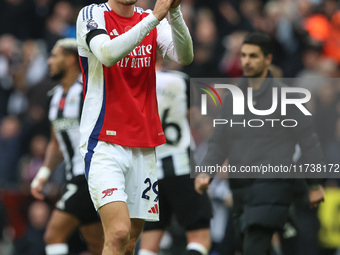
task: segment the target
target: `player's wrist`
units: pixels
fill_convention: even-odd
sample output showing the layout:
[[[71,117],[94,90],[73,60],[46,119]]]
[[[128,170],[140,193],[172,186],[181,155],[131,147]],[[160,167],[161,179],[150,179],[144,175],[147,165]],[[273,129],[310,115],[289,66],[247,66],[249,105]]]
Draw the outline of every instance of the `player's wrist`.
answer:
[[[176,6],[178,7],[171,8],[169,9],[170,15],[173,14],[180,13],[180,5]]]
[[[31,184],[32,189],[33,188],[35,188],[39,185],[39,181],[40,179],[47,180],[48,180],[51,174],[51,170],[47,167],[46,166],[42,166],[39,170],[37,174],[33,180]]]
[[[175,24],[182,24],[183,18],[182,11],[181,13],[180,6],[176,6],[178,7],[171,8],[169,11],[169,16],[170,24],[174,25]]]
[[[154,26],[157,26],[160,22],[160,21],[157,17],[154,12],[151,12],[146,18],[145,16],[145,21],[146,19],[147,23],[149,23]]]

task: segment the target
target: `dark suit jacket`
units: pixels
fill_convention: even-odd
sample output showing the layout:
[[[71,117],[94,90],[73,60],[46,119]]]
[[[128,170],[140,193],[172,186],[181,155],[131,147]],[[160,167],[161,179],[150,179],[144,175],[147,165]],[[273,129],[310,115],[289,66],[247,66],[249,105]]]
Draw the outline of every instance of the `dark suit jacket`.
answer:
[[[253,103],[255,108],[259,110],[271,109],[272,103],[272,88],[278,88],[278,105],[276,110],[268,116],[258,116],[250,112],[247,105],[247,79],[242,77],[239,87],[245,95],[245,115],[233,115],[233,99],[231,93],[227,94],[224,100],[219,118],[241,123],[253,119],[262,119],[265,124],[261,127],[252,127],[240,125],[216,125],[214,132],[209,142],[208,150],[201,165],[221,165],[227,157],[231,166],[236,166],[239,170],[239,166],[266,165],[276,166],[291,164],[296,144],[300,145],[304,161],[310,163],[324,163],[323,155],[318,138],[314,130],[311,116],[306,116],[294,105],[287,105],[287,116],[281,116],[281,89],[285,85],[272,78],[270,72],[259,90],[253,92]],[[288,213],[288,208],[296,195],[296,187],[304,185],[302,179],[281,178],[277,179],[254,179],[241,178],[237,179],[230,179],[230,185],[233,192],[235,213],[242,216],[242,230],[252,225],[259,225],[274,228],[281,228],[286,221]],[[284,119],[295,119],[298,123],[296,127],[283,127],[280,122]],[[273,127],[271,122],[265,119],[277,119],[281,121],[275,121]],[[293,97],[299,98],[298,94],[289,94],[289,98]],[[320,180],[310,179],[307,182],[314,183]]]

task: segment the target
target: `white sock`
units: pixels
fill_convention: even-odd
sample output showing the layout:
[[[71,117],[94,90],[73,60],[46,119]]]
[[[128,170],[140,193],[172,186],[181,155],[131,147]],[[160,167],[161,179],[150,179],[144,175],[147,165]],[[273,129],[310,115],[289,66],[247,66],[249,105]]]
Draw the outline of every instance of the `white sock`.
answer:
[[[138,252],[138,255],[158,255],[158,253],[153,252],[149,250],[144,249],[140,249]]]
[[[192,242],[188,244],[186,248],[188,250],[193,250],[197,251],[203,255],[207,255],[208,253],[208,249],[207,251],[206,247],[199,243],[195,242]]]
[[[45,249],[46,253],[46,255],[68,255],[69,250],[68,249],[68,245],[65,243],[57,243],[59,244],[54,244],[46,245]]]

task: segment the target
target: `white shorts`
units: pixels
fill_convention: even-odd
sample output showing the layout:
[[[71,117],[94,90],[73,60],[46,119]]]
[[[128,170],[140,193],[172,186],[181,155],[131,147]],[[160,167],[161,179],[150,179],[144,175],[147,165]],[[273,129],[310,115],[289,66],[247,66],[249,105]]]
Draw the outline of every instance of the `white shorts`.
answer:
[[[90,139],[88,143],[81,147],[80,151],[85,163],[85,172],[88,183],[90,194],[96,210],[108,203],[118,201],[122,201],[126,203],[129,210],[130,218],[137,218],[149,221],[159,221],[158,192],[158,184],[156,170],[156,161],[154,148],[142,147],[128,147],[97,140]]]

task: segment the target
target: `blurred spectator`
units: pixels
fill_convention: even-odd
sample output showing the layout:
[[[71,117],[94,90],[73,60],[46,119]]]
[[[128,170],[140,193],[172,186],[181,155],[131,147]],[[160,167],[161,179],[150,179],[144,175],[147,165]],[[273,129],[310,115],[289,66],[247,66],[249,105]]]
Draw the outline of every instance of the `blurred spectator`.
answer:
[[[234,6],[228,1],[220,1],[217,6],[220,17],[218,20],[217,24],[219,33],[221,37],[225,35],[227,35],[231,33],[235,30],[241,28],[238,26],[241,22],[242,16],[238,13]]]
[[[9,114],[20,116],[27,112],[28,108],[28,102],[27,93],[30,87],[34,86],[43,79],[47,71],[46,58],[43,47],[33,40],[27,40],[22,44],[21,59],[20,64],[16,65],[15,70],[12,75],[13,79],[13,87],[14,89],[9,96],[7,110]]]
[[[268,1],[264,7],[264,15],[262,23],[259,23],[258,29],[265,31],[273,37],[275,45],[275,51],[273,63],[283,69],[284,75],[287,77],[294,77],[303,67],[301,59],[302,49],[305,36],[301,31],[300,23],[301,13],[297,13],[293,8],[291,1]],[[292,17],[290,13],[295,13],[297,16]]]
[[[320,11],[305,18],[304,27],[312,39],[323,43],[323,51],[324,55],[330,57],[340,64],[340,54],[339,52],[340,48],[339,44],[340,40],[339,38],[340,34],[340,12],[337,11],[338,7],[338,2],[335,0],[325,0],[321,6]]]
[[[35,25],[34,23],[34,19],[32,19],[32,13],[34,12],[34,8],[33,1],[29,0],[2,0],[0,3],[0,34],[9,33],[20,39],[27,39],[31,37],[32,31]]]
[[[324,53],[325,55],[330,57],[335,60],[339,65],[340,63],[340,11],[338,11],[332,16],[331,20],[329,32],[328,36],[325,38],[324,43]]]
[[[34,7],[34,13],[33,17],[34,23],[31,34],[31,38],[37,39],[38,38],[42,38],[43,36],[44,27],[47,19],[51,12],[52,4],[53,0],[33,0],[35,6]]]
[[[194,45],[194,56],[195,54],[194,62],[190,65],[184,68],[185,72],[186,72],[192,77],[220,77],[221,75],[218,69],[218,63],[221,57],[221,53],[223,52],[222,44],[219,43],[216,24],[213,13],[208,8],[202,8],[197,11],[195,20],[196,22],[194,27],[193,36],[195,44]]]
[[[57,83],[56,81],[52,81],[49,77],[45,76],[38,84],[33,87],[29,88],[26,94],[25,94],[28,101],[28,109],[22,117],[23,133],[22,153],[29,153],[29,145],[32,138],[36,135],[42,135],[48,137],[50,136],[50,124],[47,115],[49,104],[50,99],[49,92]]]
[[[9,34],[5,34],[0,36],[0,92],[0,119],[8,114],[8,101],[10,96],[13,89],[13,74],[16,66],[19,62],[19,50],[18,43],[15,37]]]
[[[328,38],[331,32],[331,24],[330,22],[324,14],[318,13],[306,18],[305,23],[305,28],[306,30],[313,39],[319,41],[323,42],[324,41]]]
[[[245,29],[243,30],[251,31],[255,29],[260,29],[263,21],[262,16],[263,3],[259,0],[241,0],[240,3],[239,9],[242,16],[245,21],[242,28],[241,26],[240,29]]]
[[[30,185],[33,179],[42,165],[45,158],[45,154],[47,149],[48,139],[45,135],[37,134],[30,140],[29,152],[25,154],[21,157],[19,161],[18,172],[18,177],[20,185],[20,190],[21,194],[31,199],[30,189]],[[64,163],[60,163],[56,168],[48,182],[44,188],[44,192],[46,196],[49,201],[57,201],[60,196],[61,187],[63,187],[65,182],[65,167]]]
[[[14,89],[11,93],[8,99],[8,103],[7,108],[8,114],[9,114],[17,116],[23,116],[26,112],[28,108],[28,102],[27,98],[25,94],[25,89],[24,84],[21,83],[18,75],[14,75],[16,76],[14,77],[18,79],[14,79]]]
[[[328,19],[332,19],[333,15],[336,13],[339,6],[338,0],[324,0],[322,1],[323,5],[323,10],[325,15]]]
[[[19,172],[22,189],[23,193],[29,195],[30,193],[30,184],[40,168],[43,164],[45,153],[47,148],[48,140],[45,136],[39,135],[35,135],[31,141],[30,146],[30,153],[23,156],[20,161]]]
[[[41,134],[47,137],[51,136],[50,135],[50,124],[47,115],[50,101],[50,97],[49,93],[52,89],[58,82],[52,80],[48,77],[46,77],[35,86],[29,89],[26,95],[28,102],[28,109],[22,119],[23,125],[23,131],[24,135],[23,140],[23,147],[22,149],[23,153],[28,153],[30,140],[37,134]]]
[[[329,58],[321,58],[321,59],[318,64],[318,69],[320,73],[326,77],[333,78],[337,78],[338,72],[338,64],[333,59]]]
[[[64,1],[59,1],[54,7],[52,15],[47,19],[46,25],[46,29],[45,33],[44,38],[47,44],[47,50],[49,53],[57,40],[67,37],[76,38],[76,31],[75,24],[76,14],[75,10],[73,6],[70,2]]]
[[[63,34],[64,27],[66,26],[65,22],[60,18],[54,15],[48,18],[46,22],[46,30],[44,34],[44,39],[47,45],[47,50],[50,51],[57,40],[61,39],[64,37]]]
[[[225,52],[224,56],[220,64],[220,68],[222,72],[226,74],[227,77],[241,77],[242,75],[242,71],[240,59],[241,44],[246,34],[246,32],[242,31],[235,31],[228,36],[224,38],[223,43],[224,41]]]
[[[60,1],[54,6],[53,15],[62,20],[66,23],[63,32],[63,36],[69,38],[75,38],[76,36],[76,29],[75,25],[76,19],[76,14],[74,7],[71,2],[67,1]]]
[[[39,83],[47,73],[47,67],[46,62],[47,60],[46,55],[46,51],[44,48],[44,43],[33,40],[25,40],[22,45],[22,58],[21,65],[18,71],[16,71],[20,73],[21,82],[27,87],[32,87]]]
[[[302,58],[305,69],[301,71],[298,76],[302,77],[306,76],[310,76],[308,74],[314,75],[313,74],[318,72],[318,69],[317,69],[319,61],[321,60],[321,55],[322,47],[321,45],[316,43],[314,44],[311,43],[310,45],[306,47],[303,53],[303,58]],[[307,74],[307,75],[305,74],[306,72]]]
[[[9,187],[17,185],[17,164],[20,157],[21,141],[21,124],[17,118],[13,116],[5,116],[0,123],[0,176],[0,185],[3,187]]]
[[[46,107],[45,109],[38,105],[33,105],[29,107],[28,111],[23,117],[22,124],[23,128],[23,132],[21,152],[24,154],[29,152],[30,142],[32,138],[36,135],[42,135],[46,137],[50,136],[49,130],[48,130],[50,126],[46,115]]]
[[[43,237],[50,214],[50,207],[46,202],[42,201],[33,201],[28,210],[28,227],[24,235],[20,239],[16,240],[15,245],[15,255],[45,255],[45,244],[43,240]]]
[[[310,111],[314,113],[316,110],[317,104],[317,94],[320,90],[322,88],[323,84],[327,82],[327,77],[333,77],[335,73],[336,69],[336,64],[330,59],[324,58],[322,55],[322,45],[318,44],[310,44],[304,51],[302,56],[302,60],[304,65],[304,69],[297,74],[297,78],[293,83],[294,86],[304,88],[309,90],[312,94],[311,100],[306,104]]]

